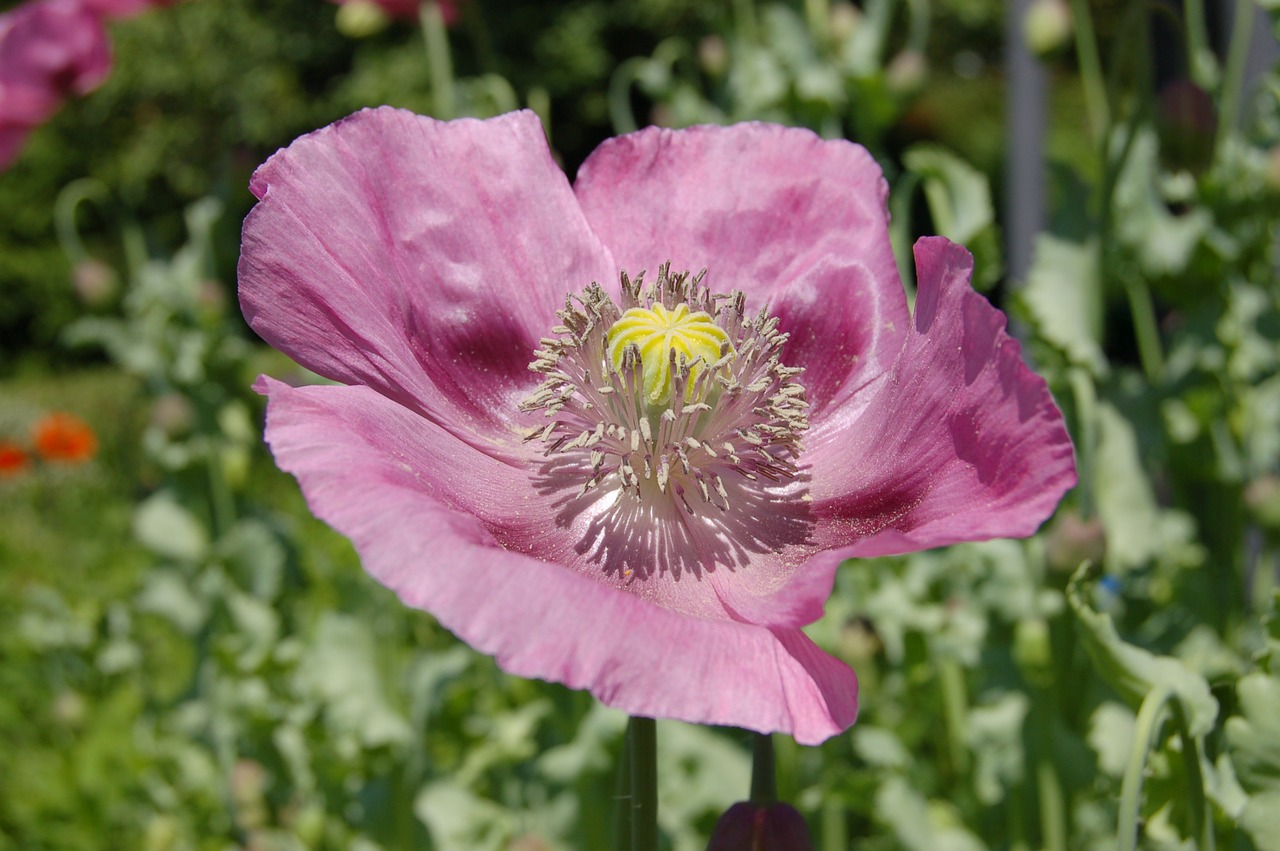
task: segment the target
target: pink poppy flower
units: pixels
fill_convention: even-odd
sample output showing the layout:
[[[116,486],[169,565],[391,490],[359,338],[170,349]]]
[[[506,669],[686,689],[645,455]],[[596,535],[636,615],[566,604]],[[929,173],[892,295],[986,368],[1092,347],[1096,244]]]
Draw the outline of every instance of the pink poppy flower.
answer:
[[[313,512],[352,539],[368,572],[513,673],[582,688],[630,714],[787,732],[803,743],[816,743],[852,725],[857,711],[857,677],[800,631],[820,616],[842,560],[1035,531],[1075,479],[1072,446],[1044,382],[1026,368],[1000,314],[970,288],[971,257],[940,237],[916,244],[919,290],[914,316],[908,310],[887,236],[886,181],[862,147],[764,124],[644,131],[605,142],[584,164],[573,187],[554,163],[538,119],[530,112],[445,123],[384,107],[359,113],[296,141],[257,170],[250,187],[260,201],[245,221],[239,272],[241,307],[257,334],[307,367],[344,385],[294,388],[264,376],[257,387],[269,397],[266,436],[279,465],[296,476]]]
[[[134,16],[153,8],[161,8],[174,5],[181,0],[80,0],[84,5],[97,14],[109,18],[122,18]]]
[[[52,117],[68,96],[85,94],[98,86],[109,74],[111,64],[110,45],[101,21],[77,0],[39,0],[24,4],[0,16],[0,169],[7,167],[17,155],[32,130]]]

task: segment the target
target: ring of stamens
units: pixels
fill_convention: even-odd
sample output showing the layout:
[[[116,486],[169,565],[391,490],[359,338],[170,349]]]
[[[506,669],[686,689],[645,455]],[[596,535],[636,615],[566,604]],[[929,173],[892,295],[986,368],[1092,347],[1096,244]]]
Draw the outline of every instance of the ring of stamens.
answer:
[[[788,337],[766,311],[747,317],[743,292],[713,294],[700,283],[706,273],[672,275],[666,263],[652,284],[621,274],[621,306],[594,282],[579,296],[568,297],[552,336],[542,340],[529,369],[546,377],[534,393],[519,405],[523,412],[542,412],[549,422],[527,434],[526,441],[542,441],[546,457],[576,455],[588,461],[580,493],[612,485],[640,499],[669,499],[688,515],[701,516],[710,508],[730,510],[730,494],[796,477],[801,437],[808,427],[806,391],[796,378],[803,370],[782,364],[779,354]]]

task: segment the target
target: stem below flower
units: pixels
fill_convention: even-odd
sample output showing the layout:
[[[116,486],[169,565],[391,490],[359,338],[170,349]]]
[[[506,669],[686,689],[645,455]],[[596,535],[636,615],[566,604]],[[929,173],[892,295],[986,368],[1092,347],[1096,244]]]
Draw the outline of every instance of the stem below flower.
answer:
[[[631,827],[631,851],[658,851],[657,811],[656,724],[653,718],[633,716],[629,722],[627,736],[630,766],[631,794],[629,802]]]
[[[777,802],[775,759],[772,734],[755,733],[753,737],[753,763],[750,796],[750,802],[758,806],[767,807]]]

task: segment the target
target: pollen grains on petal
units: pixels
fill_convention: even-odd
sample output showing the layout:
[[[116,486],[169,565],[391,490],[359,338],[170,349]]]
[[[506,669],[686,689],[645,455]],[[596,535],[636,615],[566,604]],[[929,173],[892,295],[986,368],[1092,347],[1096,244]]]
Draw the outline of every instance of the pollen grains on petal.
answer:
[[[621,305],[596,284],[567,299],[552,336],[543,339],[529,368],[545,377],[536,391],[520,404],[523,412],[541,412],[547,422],[534,428],[527,440],[543,444],[545,461],[534,475],[539,492],[555,501],[558,523],[578,529],[577,555],[626,583],[664,575],[701,574],[723,566],[733,569],[749,564],[753,555],[803,546],[809,538],[808,476],[799,462],[808,406],[799,370],[781,363],[780,353],[788,337],[766,310],[749,317],[742,292],[713,294],[701,284],[705,275],[672,274],[667,263],[652,283],[621,273]]]

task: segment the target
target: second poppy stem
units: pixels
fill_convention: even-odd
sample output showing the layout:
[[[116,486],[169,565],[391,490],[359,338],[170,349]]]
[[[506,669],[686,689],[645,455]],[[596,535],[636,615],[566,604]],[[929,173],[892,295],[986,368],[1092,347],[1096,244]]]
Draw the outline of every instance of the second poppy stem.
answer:
[[[632,851],[654,851],[658,850],[656,739],[656,722],[651,718],[634,716],[630,719],[627,734],[631,780],[631,805]]]
[[[769,806],[777,802],[775,759],[772,734],[754,733],[753,738],[753,762],[750,795],[750,802],[759,806]]]

